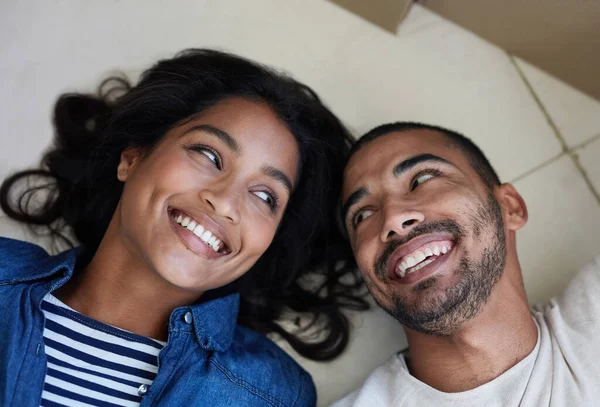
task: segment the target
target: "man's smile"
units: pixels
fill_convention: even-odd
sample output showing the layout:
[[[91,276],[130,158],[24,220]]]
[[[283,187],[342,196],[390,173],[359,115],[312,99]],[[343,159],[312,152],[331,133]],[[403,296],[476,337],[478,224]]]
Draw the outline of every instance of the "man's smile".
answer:
[[[454,239],[450,234],[444,233],[433,233],[420,236],[412,239],[392,252],[387,263],[387,277],[391,280],[397,281],[398,283],[407,284],[413,283],[432,274],[437,270],[441,259],[446,259],[446,255],[454,248],[456,244]]]

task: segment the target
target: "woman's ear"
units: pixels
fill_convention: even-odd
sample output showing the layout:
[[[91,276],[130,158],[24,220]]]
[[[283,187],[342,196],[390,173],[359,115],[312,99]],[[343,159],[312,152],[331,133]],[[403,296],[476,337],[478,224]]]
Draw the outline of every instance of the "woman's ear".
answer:
[[[141,149],[132,147],[124,150],[121,154],[120,161],[117,170],[117,177],[120,181],[125,182],[135,167],[137,163],[142,157],[142,153]]]
[[[504,218],[504,222],[510,231],[511,230],[516,231],[525,225],[528,219],[528,213],[526,204],[520,194],[512,184],[505,183],[495,188],[494,194],[501,208]]]

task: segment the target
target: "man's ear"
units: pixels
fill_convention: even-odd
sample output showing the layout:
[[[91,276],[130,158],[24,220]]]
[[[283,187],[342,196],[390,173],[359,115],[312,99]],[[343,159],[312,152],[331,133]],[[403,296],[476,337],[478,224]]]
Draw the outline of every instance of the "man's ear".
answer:
[[[117,170],[117,177],[120,181],[125,182],[139,161],[142,157],[142,150],[138,148],[131,147],[124,150],[121,154],[120,161]]]
[[[510,231],[511,230],[516,231],[525,225],[528,219],[528,214],[527,207],[524,200],[512,184],[505,183],[495,188],[494,194],[501,208],[504,218],[504,222]]]

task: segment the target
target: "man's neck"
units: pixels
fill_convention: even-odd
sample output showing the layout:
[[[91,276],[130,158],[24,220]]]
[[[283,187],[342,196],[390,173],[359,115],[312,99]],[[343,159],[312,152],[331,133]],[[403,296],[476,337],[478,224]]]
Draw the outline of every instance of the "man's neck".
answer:
[[[433,336],[406,329],[409,346],[409,350],[407,363],[412,375],[435,389],[445,392],[460,392],[475,388],[496,378],[526,357],[535,347],[537,340],[537,328],[530,311],[521,281],[520,270],[506,271],[496,286],[488,302],[477,316],[463,325],[457,332],[448,336]]]

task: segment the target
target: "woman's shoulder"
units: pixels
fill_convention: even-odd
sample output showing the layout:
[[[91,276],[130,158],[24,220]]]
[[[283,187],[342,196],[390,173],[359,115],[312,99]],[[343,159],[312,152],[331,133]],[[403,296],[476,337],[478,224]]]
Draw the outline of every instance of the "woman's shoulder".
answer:
[[[24,253],[27,254],[34,254],[48,256],[47,252],[41,247],[35,244],[26,241],[5,237],[0,237],[0,254],[2,257],[9,256],[17,257]]]
[[[48,271],[54,268],[55,263],[71,263],[71,253],[66,252],[58,256],[51,256],[41,247],[29,242],[8,238],[0,237],[0,284],[5,284],[36,279],[38,275],[48,275]]]
[[[4,237],[0,237],[0,275],[3,279],[10,274],[14,274],[16,277],[29,268],[29,265],[33,263],[48,257],[48,255],[44,249],[34,244],[27,242]]]
[[[303,369],[293,358],[271,340],[264,336],[248,328],[238,325],[229,351],[222,354],[215,359],[216,363],[220,364],[219,368],[224,369],[231,378],[238,380],[245,385],[250,385],[256,389],[261,389],[268,392],[271,397],[281,401],[283,405],[310,406],[315,405],[316,399],[316,390],[310,374]]]

